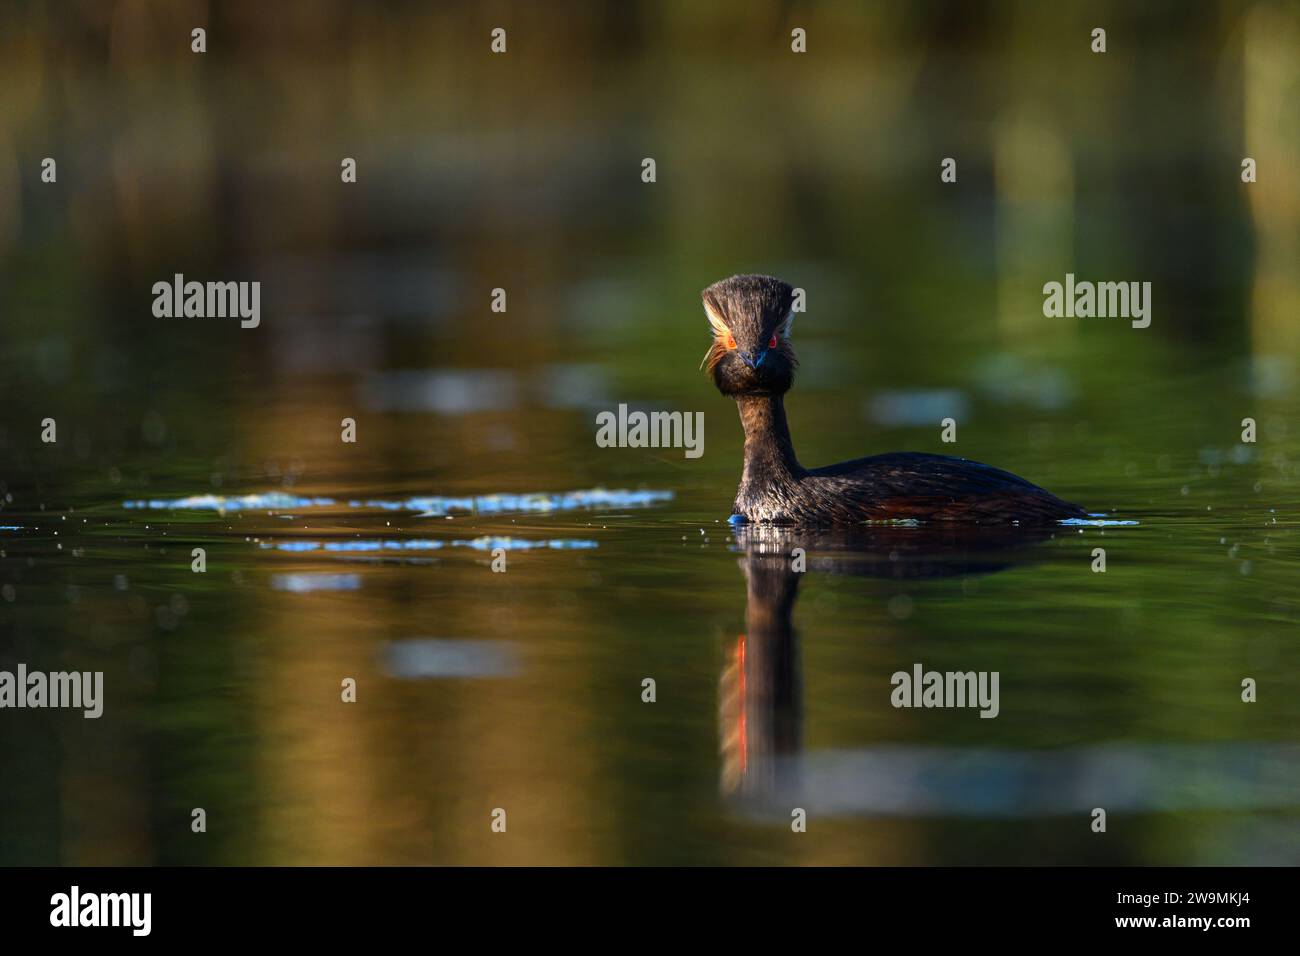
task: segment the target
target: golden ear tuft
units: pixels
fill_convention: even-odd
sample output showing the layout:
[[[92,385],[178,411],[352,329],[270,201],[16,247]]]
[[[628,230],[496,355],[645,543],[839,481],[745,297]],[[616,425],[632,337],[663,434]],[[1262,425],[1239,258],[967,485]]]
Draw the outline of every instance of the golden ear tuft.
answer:
[[[721,360],[725,352],[725,350],[719,341],[715,339],[711,344],[708,350],[703,357],[700,364],[701,370],[707,366],[709,373],[712,373],[714,369]]]
[[[704,302],[704,308],[709,322],[715,335],[719,337],[724,338],[730,334],[730,330],[722,316],[717,312],[714,306],[707,298]]]

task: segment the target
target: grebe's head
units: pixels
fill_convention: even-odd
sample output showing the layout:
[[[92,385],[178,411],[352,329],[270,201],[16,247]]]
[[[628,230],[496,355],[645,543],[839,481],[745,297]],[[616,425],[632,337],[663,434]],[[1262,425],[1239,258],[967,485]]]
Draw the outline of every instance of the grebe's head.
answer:
[[[723,395],[781,395],[791,387],[797,360],[789,340],[793,316],[793,287],[782,281],[768,276],[740,275],[716,282],[703,291],[702,298],[714,339],[704,361],[715,384]]]

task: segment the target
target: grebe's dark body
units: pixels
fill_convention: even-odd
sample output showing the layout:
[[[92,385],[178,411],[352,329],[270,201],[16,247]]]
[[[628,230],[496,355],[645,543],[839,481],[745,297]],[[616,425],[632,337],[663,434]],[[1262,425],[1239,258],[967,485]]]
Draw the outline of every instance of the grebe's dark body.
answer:
[[[705,288],[702,298],[715,338],[705,361],[720,392],[736,399],[745,433],[744,469],[733,512],[743,520],[784,524],[829,525],[875,521],[961,522],[970,524],[1031,525],[1087,516],[1085,511],[1009,472],[963,458],[921,453],[892,453],[857,459],[817,469],[802,468],[794,453],[782,400],[792,384],[797,361],[790,342],[793,288],[780,280],[763,276],[735,276]]]

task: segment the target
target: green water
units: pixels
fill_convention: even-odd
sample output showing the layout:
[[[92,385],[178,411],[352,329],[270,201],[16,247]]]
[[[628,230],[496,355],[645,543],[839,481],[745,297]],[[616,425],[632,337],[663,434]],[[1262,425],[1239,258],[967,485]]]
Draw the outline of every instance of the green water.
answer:
[[[1294,864],[1300,861],[1300,288],[1293,245],[1300,219],[1281,173],[1297,142],[1290,18],[1224,4],[1189,22],[1109,8],[1114,53],[1094,59],[1076,41],[1089,25],[1037,3],[962,17],[930,4],[810,10],[810,54],[791,60],[781,7],[759,3],[707,15],[692,5],[634,5],[574,22],[516,10],[510,55],[492,62],[461,37],[493,26],[467,11],[420,14],[368,7],[291,18],[276,32],[222,13],[207,61],[165,46],[169,21],[72,26],[30,15],[0,36],[0,59],[11,64],[0,149],[0,669],[103,671],[105,712],[0,709],[0,864],[967,864]],[[843,536],[734,534],[727,521],[742,462],[737,413],[696,368],[709,341],[698,290],[729,273],[769,271],[809,291],[792,336],[802,366],[787,406],[797,452],[808,467],[894,449],[961,454],[1020,474],[1111,522],[997,539],[900,528]],[[153,317],[151,286],[175,275],[262,283],[262,323]],[[1041,287],[1070,273],[1089,280],[1152,281],[1152,323],[1043,317]],[[596,447],[595,414],[619,406],[705,413],[705,451]],[[999,673],[999,711],[894,708],[891,674],[924,669]],[[665,493],[648,502],[547,509],[498,497],[596,490]],[[1249,149],[1269,174],[1246,187],[1238,165]],[[41,156],[59,154],[58,185],[38,181]],[[959,157],[959,182],[939,183],[939,157]],[[358,157],[358,183],[339,183],[339,156]],[[658,182],[640,182],[642,157],[658,158]],[[489,310],[496,287],[509,291],[507,313]]]
[[[515,435],[572,433],[570,448],[535,457],[510,449],[486,470],[430,463],[429,478],[367,478],[377,463],[364,444],[333,453],[338,475],[250,476],[219,492],[282,490],[337,499],[333,506],[229,511],[124,509],[136,496],[213,491],[155,459],[147,481],[130,466],[64,502],[17,495],[4,512],[5,660],[35,669],[105,671],[105,715],[96,721],[60,711],[6,711],[7,791],[5,862],[613,863],[1293,862],[1297,718],[1295,444],[1264,442],[1216,465],[1214,398],[1200,414],[1171,414],[1150,390],[1106,390],[1104,402],[1150,444],[1100,437],[1105,414],[974,417],[958,448],[1014,468],[1134,526],[1060,528],[1043,540],[937,543],[922,529],[891,529],[886,540],[827,542],[800,533],[738,544],[725,520],[740,453],[732,410],[700,383],[694,392],[708,424],[705,458],[686,464],[679,451],[598,449],[572,413],[533,413]],[[674,500],[639,508],[437,516],[348,503],[573,488],[602,475],[608,485],[672,490]],[[971,711],[894,709],[889,675],[919,662],[929,669],[1000,672],[1000,715],[990,721]],[[791,396],[792,428],[806,461],[848,453],[854,401],[830,394]],[[854,763],[902,747],[918,761],[902,807]],[[403,417],[366,419],[365,442],[395,448],[422,423]],[[1113,798],[1107,834],[1093,834],[1075,792]],[[1024,759],[1089,777],[1041,794]],[[981,784],[978,795],[942,775],[966,754]],[[267,422],[289,411],[248,408],[249,431],[274,446]],[[788,552],[801,544],[810,554],[792,607]],[[483,647],[456,666],[436,653],[447,640]],[[897,437],[898,446],[939,448],[937,428]],[[482,537],[504,538],[505,572],[494,572]],[[737,647],[748,640],[748,689],[737,690]],[[1166,745],[1191,747],[1188,766],[1161,763]],[[787,806],[809,811],[808,833],[792,834]],[[208,833],[190,833],[192,808],[208,811]],[[1109,745],[1133,745],[1137,758],[1104,760]],[[1258,681],[1258,703],[1240,701],[1242,678]],[[340,701],[342,678],[357,680],[357,703]],[[491,811],[507,810],[507,834],[491,833]],[[191,571],[193,547],[206,549],[206,573]],[[564,549],[522,549],[520,542],[569,542]],[[1106,549],[1106,572],[1093,572],[1095,547]],[[642,702],[644,678],[655,680],[655,703]],[[938,810],[906,812],[920,800],[940,800]],[[859,423],[859,448],[881,447]]]

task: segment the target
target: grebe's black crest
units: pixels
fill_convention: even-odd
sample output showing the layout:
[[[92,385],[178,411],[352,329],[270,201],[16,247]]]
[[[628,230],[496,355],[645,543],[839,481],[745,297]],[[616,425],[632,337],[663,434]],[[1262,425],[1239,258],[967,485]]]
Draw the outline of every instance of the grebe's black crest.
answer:
[[[741,275],[717,282],[702,292],[703,304],[715,339],[704,359],[717,387],[724,395],[758,394],[781,395],[791,387],[797,362],[789,340],[793,317],[793,288],[782,280],[760,275]]]
[[[712,284],[701,295],[714,340],[703,362],[720,393],[736,399],[745,433],[744,467],[733,513],[748,521],[827,526],[874,521],[956,522],[993,525],[1040,524],[1086,516],[1086,512],[1011,473],[962,458],[920,453],[894,453],[863,458],[817,469],[805,469],[796,458],[785,415],[782,396],[792,387],[797,360],[790,339],[793,322],[793,287],[777,278],[743,274]]]

